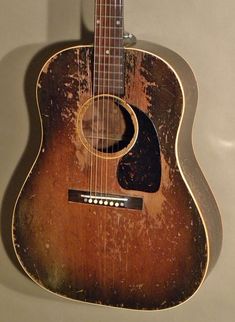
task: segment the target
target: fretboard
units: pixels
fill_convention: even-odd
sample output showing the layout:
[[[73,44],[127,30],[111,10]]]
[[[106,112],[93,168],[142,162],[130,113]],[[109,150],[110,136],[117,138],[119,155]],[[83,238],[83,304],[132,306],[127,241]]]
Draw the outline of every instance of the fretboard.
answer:
[[[95,95],[102,94],[113,94],[118,96],[123,94],[124,88],[124,81],[123,70],[124,60],[123,39],[124,23],[123,0],[96,0],[95,7],[95,28],[94,51],[94,73],[93,77],[94,93]]]

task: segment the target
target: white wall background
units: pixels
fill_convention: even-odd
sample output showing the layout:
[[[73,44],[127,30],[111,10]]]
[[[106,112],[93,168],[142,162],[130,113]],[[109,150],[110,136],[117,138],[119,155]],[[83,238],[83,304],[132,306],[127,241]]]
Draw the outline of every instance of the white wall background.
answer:
[[[233,321],[235,313],[234,297],[235,293],[235,232],[234,200],[235,196],[235,22],[234,16],[235,4],[233,0],[125,0],[126,29],[134,33],[138,39],[145,39],[168,47],[184,57],[191,65],[197,77],[199,88],[199,102],[193,130],[193,141],[196,155],[204,173],[214,193],[221,211],[224,229],[224,241],[220,260],[198,293],[187,303],[177,308],[162,312],[138,312],[76,303],[58,298],[35,285],[16,268],[14,255],[10,246],[10,225],[13,200],[37,149],[36,143],[26,149],[28,140],[38,142],[37,127],[30,129],[30,122],[37,120],[34,98],[33,76],[49,51],[45,52],[33,59],[38,52],[50,44],[66,40],[76,40],[83,36],[80,27],[82,13],[85,26],[91,31],[93,22],[92,0],[9,0],[0,0],[0,184],[2,240],[0,242],[0,322],[25,322],[29,321],[62,322],[144,322],[210,322]],[[19,162],[22,170],[19,174],[17,166]]]

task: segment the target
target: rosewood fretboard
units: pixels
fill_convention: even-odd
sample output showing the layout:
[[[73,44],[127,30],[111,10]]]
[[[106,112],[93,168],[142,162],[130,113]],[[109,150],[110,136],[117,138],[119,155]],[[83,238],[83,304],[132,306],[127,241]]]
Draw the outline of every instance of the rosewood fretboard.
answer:
[[[118,96],[123,94],[124,88],[124,83],[123,68],[124,60],[123,39],[124,23],[123,0],[96,0],[95,5],[95,28],[94,51],[94,94],[114,94]]]

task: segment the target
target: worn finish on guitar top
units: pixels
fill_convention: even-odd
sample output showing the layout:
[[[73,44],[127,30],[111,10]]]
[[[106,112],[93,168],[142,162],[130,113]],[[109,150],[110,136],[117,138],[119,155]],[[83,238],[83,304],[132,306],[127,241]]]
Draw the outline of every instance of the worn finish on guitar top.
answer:
[[[155,126],[160,148],[161,174],[160,187],[154,192],[145,192],[140,190],[124,190],[119,184],[117,174],[118,164],[122,164],[122,158],[105,160],[101,158],[95,158],[98,172],[91,172],[91,162],[94,158],[81,142],[77,128],[77,112],[92,96],[93,47],[69,48],[53,56],[43,68],[38,81],[38,99],[43,127],[43,139],[39,155],[29,175],[21,192],[15,209],[13,234],[16,251],[22,265],[30,276],[40,285],[58,294],[74,299],[113,306],[137,309],[159,309],[172,307],[189,298],[198,288],[204,277],[208,256],[206,233],[198,210],[178,168],[175,148],[175,144],[183,107],[182,91],[178,80],[172,69],[158,57],[139,50],[125,49],[125,94],[122,98],[129,104],[136,107],[146,114]],[[90,190],[91,176],[97,181],[97,191],[107,188],[110,194],[135,196],[143,198],[144,206],[142,211],[68,202],[68,189]],[[144,173],[141,163],[137,170],[139,175]],[[131,160],[138,160],[138,155],[131,154]],[[127,153],[134,153],[134,149]],[[108,180],[104,180],[106,173]]]

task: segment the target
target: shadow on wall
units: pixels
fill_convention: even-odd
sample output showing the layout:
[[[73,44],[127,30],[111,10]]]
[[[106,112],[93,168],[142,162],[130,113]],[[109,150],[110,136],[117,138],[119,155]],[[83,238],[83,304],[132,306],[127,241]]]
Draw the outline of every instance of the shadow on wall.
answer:
[[[29,135],[25,149],[14,171],[5,191],[2,204],[1,213],[1,233],[3,244],[10,261],[18,270],[23,271],[15,255],[11,238],[11,225],[13,209],[17,196],[22,185],[37,154],[40,142],[40,125],[36,102],[35,91],[35,86],[38,75],[43,65],[49,57],[58,51],[71,46],[92,43],[93,39],[93,34],[86,28],[84,20],[86,13],[92,16],[93,1],[87,0],[48,0],[48,38],[46,43],[28,45],[17,48],[6,55],[0,62],[0,94],[4,101],[11,110],[12,114],[17,118],[17,106],[24,103],[22,100],[22,81],[24,88],[24,93],[29,119]],[[22,278],[14,279],[6,269],[0,271],[0,283],[11,289],[28,294],[37,296],[41,296],[40,292],[36,293],[35,289],[31,287],[22,273]],[[13,138],[17,138],[16,130],[20,131],[18,120],[15,119],[9,126],[13,132],[10,132],[8,137],[9,145]],[[59,41],[57,39],[69,39],[74,28],[81,40]],[[61,22],[61,16],[66,23]],[[42,297],[48,297],[50,294],[46,294]],[[9,153],[9,147],[5,154]],[[28,60],[30,62],[27,67]],[[14,122],[16,125],[14,129]]]

